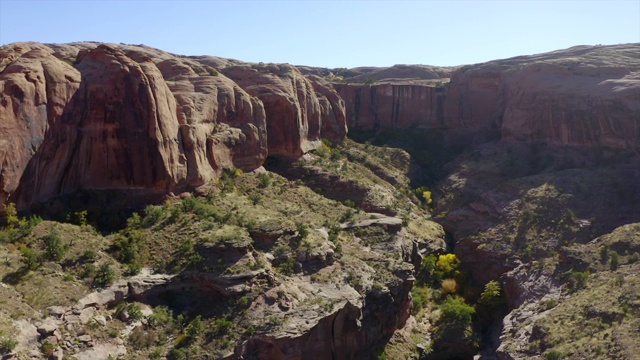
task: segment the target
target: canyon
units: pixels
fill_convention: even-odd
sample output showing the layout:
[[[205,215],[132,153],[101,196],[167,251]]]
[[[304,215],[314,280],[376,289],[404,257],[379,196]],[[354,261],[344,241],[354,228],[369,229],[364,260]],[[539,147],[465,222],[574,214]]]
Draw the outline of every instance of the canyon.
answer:
[[[493,137],[505,142],[542,142],[559,145],[599,146],[638,152],[640,131],[639,116],[637,45],[578,47],[551,53],[496,61],[472,66],[424,71],[410,70],[382,73],[389,78],[370,84],[328,82],[335,73],[322,77],[303,67],[271,64],[251,64],[212,57],[182,57],[142,46],[87,43],[56,45],[21,43],[3,46],[0,54],[2,94],[1,107],[3,143],[0,152],[2,157],[1,202],[14,201],[20,209],[80,189],[119,189],[150,196],[197,187],[218,177],[223,168],[254,169],[262,165],[268,156],[296,158],[317,147],[322,138],[339,143],[350,130],[377,131],[381,129],[446,129],[448,140],[456,144]]]
[[[412,311],[411,291],[425,255],[455,252],[474,289],[498,279],[504,291],[504,317],[486,322],[479,348],[482,358],[525,359],[559,348],[577,358],[593,354],[595,347],[568,350],[552,336],[554,325],[547,320],[554,307],[540,309],[540,302],[572,303],[584,293],[568,288],[566,277],[577,272],[597,273],[591,286],[600,290],[603,271],[612,271],[629,285],[638,281],[637,263],[631,261],[639,249],[637,233],[623,241],[615,234],[631,234],[640,217],[640,44],[585,46],[458,67],[398,65],[387,68],[326,69],[284,64],[249,63],[210,56],[180,56],[145,46],[86,42],[65,44],[15,43],[0,47],[0,205],[14,204],[24,215],[55,208],[60,200],[78,193],[117,193],[122,207],[135,211],[149,205],[188,199],[194,192],[220,200],[221,182],[237,171],[245,183],[267,171],[294,194],[302,184],[322,196],[310,202],[337,201],[354,206],[358,221],[338,219],[334,213],[313,225],[313,247],[294,255],[300,276],[281,277],[257,272],[222,290],[216,283],[228,278],[227,272],[212,270],[214,275],[184,272],[179,279],[192,287],[227,296],[246,294],[249,288],[265,287],[250,305],[246,318],[268,318],[283,326],[245,338],[219,357],[304,358],[314,353],[322,358],[360,358],[372,355],[372,346],[389,341],[391,353],[412,333],[430,332]],[[237,225],[254,245],[231,243],[198,249],[211,269],[220,261],[271,263],[275,269],[290,259],[275,257],[275,243],[295,242],[295,225],[274,220],[288,217],[287,209],[269,215],[276,228],[254,213],[258,226],[242,222],[252,213],[238,215]],[[336,245],[328,240],[328,221],[339,223],[351,242],[344,241],[356,266],[335,262]],[[620,270],[590,263],[599,246],[615,249],[626,263]],[[605,354],[623,359],[635,349],[617,329],[616,345]],[[414,356],[432,359],[471,355],[450,353],[458,344],[435,344],[433,353]],[[430,186],[435,200],[428,208],[409,196],[417,186]],[[340,275],[329,283],[309,280],[331,271]],[[284,307],[288,312],[286,327],[278,320]],[[633,299],[626,301],[628,312],[639,310]],[[278,197],[263,190],[262,197],[278,202]],[[310,301],[317,292],[327,304]],[[353,271],[364,274],[360,281],[353,281]],[[334,288],[336,278],[349,284]],[[307,213],[322,212],[308,204]],[[245,203],[236,202],[229,212]],[[366,256],[357,249],[368,248]]]

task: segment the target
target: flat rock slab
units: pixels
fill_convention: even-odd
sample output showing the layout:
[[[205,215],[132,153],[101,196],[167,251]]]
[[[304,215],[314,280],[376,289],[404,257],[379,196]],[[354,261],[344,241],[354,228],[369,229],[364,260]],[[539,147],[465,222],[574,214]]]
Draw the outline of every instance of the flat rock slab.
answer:
[[[93,348],[71,356],[78,360],[107,360],[111,357],[112,358],[117,358],[123,356],[127,354],[126,348],[122,345],[118,345],[113,343],[97,343]]]
[[[358,227],[379,226],[394,227],[398,227],[398,228],[402,226],[402,219],[395,217],[381,217],[383,218],[378,218],[363,220],[353,224],[342,224],[339,226],[343,229],[354,228]]]

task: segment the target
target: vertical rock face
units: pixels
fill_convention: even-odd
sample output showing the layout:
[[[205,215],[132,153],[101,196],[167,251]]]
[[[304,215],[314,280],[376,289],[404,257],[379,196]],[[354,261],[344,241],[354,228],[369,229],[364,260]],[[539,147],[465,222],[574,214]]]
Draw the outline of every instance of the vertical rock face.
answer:
[[[76,68],[81,73],[81,84],[70,101],[59,123],[51,127],[43,144],[31,160],[14,198],[21,208],[33,202],[73,191],[79,188],[106,189],[143,188],[168,191],[186,177],[185,161],[180,159],[178,139],[178,124],[175,118],[175,101],[154,64],[150,62],[137,63],[120,51],[101,44],[96,49],[83,51],[78,55]]]
[[[265,112],[261,102],[248,94],[228,78],[219,75],[209,66],[146,48],[89,44],[61,45],[53,50],[45,45],[28,43],[2,48],[0,64],[5,67],[0,77],[2,93],[0,110],[3,139],[0,143],[0,155],[3,159],[0,179],[2,187],[0,202],[13,201],[23,210],[34,203],[81,189],[115,189],[129,191],[149,199],[179,188],[194,187],[215,179],[224,168],[256,169],[267,157]],[[74,66],[69,58],[70,54],[77,54]]]
[[[198,185],[215,178],[223,168],[239,168],[243,170],[251,170],[259,167],[267,156],[265,112],[261,102],[249,95],[236,84],[224,76],[199,76],[188,64],[178,59],[168,59],[159,63],[158,67],[166,80],[167,85],[175,98],[177,105],[176,110],[182,149],[188,166],[187,184]],[[212,72],[216,70],[208,69]]]
[[[335,86],[347,105],[347,120],[350,128],[365,130],[398,129],[414,127],[447,129],[449,133],[464,135],[497,130],[503,141],[545,142],[562,145],[602,146],[636,151],[640,150],[640,59],[640,44],[627,44],[614,46],[582,46],[544,54],[518,57],[459,68],[450,75],[450,82],[444,86],[417,85],[409,81],[366,85],[358,84],[336,84]]]
[[[552,63],[532,63],[505,77],[504,84],[504,92],[508,99],[504,109],[502,126],[503,138],[508,141],[544,141],[556,144],[587,145],[598,145],[622,149],[639,150],[640,108],[640,66],[630,67],[622,65],[600,67],[584,66],[569,66]]]
[[[336,94],[327,83],[317,79],[314,84],[300,73],[298,69],[290,65],[260,65],[243,65],[233,66],[222,69],[223,73],[238,84],[251,95],[257,97],[264,105],[267,119],[268,147],[268,155],[290,158],[297,158],[319,145],[322,130],[327,129],[327,135],[335,141],[342,141],[346,135],[346,126],[344,122],[344,106]]]
[[[346,119],[346,109],[345,102],[331,84],[318,76],[310,75],[306,77],[311,81],[314,90],[319,102],[321,114],[321,133],[322,137],[336,143],[343,141],[346,137],[348,131]]]
[[[578,47],[539,55],[519,57],[459,68],[413,71],[409,65],[388,70],[360,68],[354,73],[360,78],[399,77],[371,85],[331,84],[325,79],[335,75],[328,69],[297,68],[291,65],[251,64],[211,57],[181,57],[143,46],[101,45],[94,43],[54,44],[22,43],[0,47],[0,160],[0,204],[14,200],[22,209],[35,202],[82,188],[139,190],[158,194],[177,189],[197,186],[217,178],[224,168],[250,170],[260,166],[268,155],[294,159],[317,147],[323,137],[337,143],[345,138],[348,126],[356,130],[428,128],[446,129],[444,136],[452,143],[464,144],[476,134],[498,134],[504,142],[544,142],[565,145],[601,146],[640,151],[640,65],[638,44],[598,47]],[[405,73],[415,77],[416,71],[422,75],[411,81],[402,79]],[[432,78],[451,79],[447,85]]]
[[[40,146],[50,128],[59,122],[67,104],[80,85],[80,74],[74,68],[53,56],[50,50],[41,45],[4,46],[0,51],[0,70],[2,71],[0,79],[0,156],[0,204],[4,203],[9,195],[14,192],[29,161]]]
[[[21,43],[0,47],[0,131],[2,135],[0,142],[0,205],[10,201],[25,209],[34,203],[81,189],[113,189],[126,191],[149,199],[175,190],[196,187],[217,178],[223,170],[236,168],[249,171],[261,166],[268,155],[296,158],[318,146],[322,137],[338,143],[346,137],[345,104],[330,83],[319,77],[305,77],[295,67],[288,65],[253,65],[212,57],[181,57],[143,46],[109,45],[90,43],[56,44]],[[235,79],[219,74],[218,70]]]
[[[442,114],[437,111],[442,108],[443,96],[442,89],[423,85],[382,84],[376,85],[357,85],[335,84],[336,89],[345,101],[347,109],[347,122],[350,128],[365,130],[375,130],[387,128],[407,128],[419,126],[426,127],[439,127],[443,121]]]

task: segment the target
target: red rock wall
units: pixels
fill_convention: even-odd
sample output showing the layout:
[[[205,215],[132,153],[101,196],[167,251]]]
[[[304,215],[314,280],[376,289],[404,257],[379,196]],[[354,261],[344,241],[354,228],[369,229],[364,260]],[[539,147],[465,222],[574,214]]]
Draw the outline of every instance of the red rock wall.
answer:
[[[351,129],[368,130],[408,128],[414,127],[446,129],[449,133],[461,135],[496,130],[504,141],[546,142],[559,145],[602,146],[640,152],[640,57],[640,44],[629,44],[609,47],[579,47],[541,55],[520,57],[460,68],[451,75],[450,82],[441,88],[409,84],[335,84],[336,88],[345,102],[347,109],[347,123]]]
[[[273,65],[259,72],[246,65],[230,66],[226,73],[239,75],[236,82],[221,74],[209,64],[226,66],[232,63],[212,58],[185,58],[142,46],[83,44],[46,45],[35,43],[20,43],[0,47],[0,129],[2,136],[0,143],[0,205],[7,201],[16,202],[20,210],[34,203],[81,189],[117,189],[135,192],[147,197],[195,187],[216,179],[224,168],[249,171],[261,166],[268,155],[296,158],[316,147],[324,135],[334,141],[342,141],[346,135],[344,104],[333,88],[321,78],[310,81],[291,65]]]
[[[438,112],[438,104],[443,102],[444,98],[441,89],[422,85],[402,85],[390,84],[368,85],[335,84],[334,86],[346,104],[346,114],[348,127],[361,130],[376,130],[382,128],[408,128],[416,126],[427,127],[440,127],[444,118]]]
[[[506,99],[503,112],[502,131],[504,141],[543,141],[555,144],[570,145],[601,146],[629,150],[640,151],[639,133],[640,129],[640,72],[625,67],[575,68],[553,64],[540,64],[534,63],[505,76],[503,84]]]
[[[247,64],[223,68],[222,72],[237,83],[250,94],[258,98],[264,105],[267,118],[268,150],[269,155],[290,158],[297,158],[318,146],[326,131],[327,137],[335,141],[343,141],[346,135],[346,128],[343,103],[327,83],[318,78],[313,82],[303,75],[296,67],[289,65],[260,64],[252,65]]]

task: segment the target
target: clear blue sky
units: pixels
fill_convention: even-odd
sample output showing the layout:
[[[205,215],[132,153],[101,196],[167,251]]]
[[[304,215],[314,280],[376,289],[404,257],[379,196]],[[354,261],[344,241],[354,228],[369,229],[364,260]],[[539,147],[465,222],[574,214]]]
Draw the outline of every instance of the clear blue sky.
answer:
[[[356,1],[169,1],[82,0],[58,1],[0,0],[0,44],[24,41],[59,43],[78,41],[96,41],[147,45],[183,55],[213,55],[247,61],[276,62],[327,67],[385,66],[397,64],[459,65],[561,49],[576,45],[612,44],[640,42],[640,0],[614,1]]]

